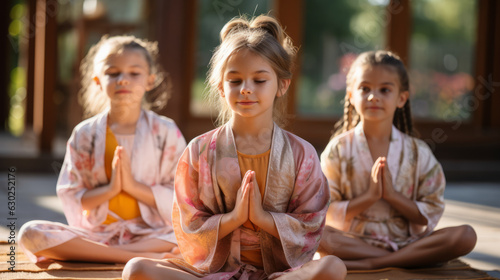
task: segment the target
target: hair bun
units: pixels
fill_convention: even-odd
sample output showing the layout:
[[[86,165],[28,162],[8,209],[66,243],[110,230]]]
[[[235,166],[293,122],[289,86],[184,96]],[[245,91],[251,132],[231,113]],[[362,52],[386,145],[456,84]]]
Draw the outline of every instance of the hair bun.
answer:
[[[257,17],[250,23],[250,27],[253,28],[259,28],[266,31],[268,33],[276,39],[282,46],[284,41],[287,36],[284,31],[283,29],[277,20],[271,17],[263,15]]]
[[[249,24],[247,20],[242,18],[235,18],[230,21],[226,24],[225,24],[220,33],[221,42],[225,40],[229,34],[242,30],[247,29],[249,28]]]

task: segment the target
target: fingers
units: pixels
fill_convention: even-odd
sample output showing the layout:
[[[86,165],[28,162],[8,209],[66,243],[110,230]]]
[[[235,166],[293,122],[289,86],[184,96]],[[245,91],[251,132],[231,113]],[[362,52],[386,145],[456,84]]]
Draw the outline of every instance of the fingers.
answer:
[[[116,169],[116,167],[119,163],[120,161],[120,157],[122,149],[122,147],[121,146],[117,146],[114,152],[114,155],[112,163],[112,169]]]

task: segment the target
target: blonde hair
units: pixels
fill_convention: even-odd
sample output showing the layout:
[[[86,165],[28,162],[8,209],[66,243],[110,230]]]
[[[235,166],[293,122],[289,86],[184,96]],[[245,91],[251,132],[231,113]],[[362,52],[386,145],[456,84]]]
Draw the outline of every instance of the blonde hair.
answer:
[[[216,49],[210,61],[207,79],[208,88],[208,97],[218,110],[217,125],[225,124],[231,117],[231,110],[223,98],[220,97],[219,90],[222,83],[223,75],[227,62],[231,56],[241,50],[248,50],[259,55],[269,63],[277,75],[278,83],[278,88],[282,88],[281,80],[286,79],[291,79],[292,75],[293,61],[296,53],[296,49],[293,45],[290,38],[285,32],[277,20],[272,17],[264,15],[260,15],[249,20],[242,16],[234,18],[224,25],[220,33],[221,44]],[[284,96],[275,98],[274,104],[273,115],[274,121],[280,125],[284,125],[286,118],[286,98]]]
[[[359,69],[368,68],[378,66],[383,66],[396,72],[399,78],[399,85],[400,92],[409,91],[409,79],[407,71],[399,56],[389,51],[378,50],[361,53],[353,62],[346,76],[346,83],[347,87],[346,94],[344,101],[344,113],[342,118],[335,124],[332,138],[355,127],[360,121],[360,117],[353,106],[350,102],[349,97],[347,93],[352,90],[356,75],[359,73]],[[410,100],[408,99],[402,108],[397,108],[394,115],[393,122],[394,126],[404,133],[415,137],[417,134],[413,127],[410,106]]]
[[[79,92],[79,100],[84,110],[84,117],[87,118],[102,112],[108,105],[108,96],[101,91],[99,87],[93,80],[99,70],[96,66],[113,54],[119,54],[126,50],[138,50],[142,52],[149,66],[149,74],[155,74],[155,80],[152,89],[146,93],[143,99],[142,105],[143,109],[159,110],[165,106],[169,97],[170,89],[170,82],[167,75],[163,71],[158,61],[159,52],[157,42],[151,42],[131,36],[116,36],[111,37],[104,35],[98,43],[92,46],[80,65],[81,81],[81,88]]]

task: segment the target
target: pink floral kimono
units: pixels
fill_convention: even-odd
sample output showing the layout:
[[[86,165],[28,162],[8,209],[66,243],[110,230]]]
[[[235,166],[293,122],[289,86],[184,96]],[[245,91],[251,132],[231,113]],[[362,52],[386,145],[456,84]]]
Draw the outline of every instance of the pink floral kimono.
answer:
[[[180,249],[185,260],[171,260],[171,262],[198,276],[204,276],[209,279],[263,279],[277,277],[287,270],[297,268],[311,260],[318,246],[324,226],[326,213],[330,198],[326,181],[321,171],[316,151],[308,142],[274,125],[266,188],[263,197],[263,208],[271,213],[279,233],[280,240],[263,231],[254,232],[253,236],[241,227],[218,241],[218,230],[222,215],[233,210],[237,193],[242,181],[232,129],[228,124],[198,137],[191,142],[179,161],[176,175],[173,217],[174,228]],[[255,246],[261,250],[265,270],[240,262],[241,239],[248,241],[253,240]]]
[[[432,232],[439,220],[444,210],[444,200],[445,178],[440,164],[435,158],[427,145],[422,141],[404,134],[393,126],[387,160],[395,190],[416,202],[418,209],[429,220],[426,226],[410,223],[385,201],[380,200],[351,220],[346,220],[346,210],[350,200],[364,193],[369,186],[371,169],[376,159],[372,159],[361,124],[355,128],[332,139],[321,156],[321,165],[329,184],[332,202],[328,211],[326,224],[333,227],[353,234],[363,239],[370,244],[388,249],[396,250]]]
[[[122,220],[109,224],[103,224],[109,213],[108,201],[88,212],[82,209],[81,198],[86,191],[109,183],[105,173],[104,160],[107,120],[108,110],[102,113],[84,121],[75,128],[68,142],[63,166],[57,184],[57,193],[62,203],[64,212],[69,225],[46,221],[32,221],[24,225],[20,234],[20,241],[21,245],[32,261],[37,261],[35,253],[42,250],[56,246],[79,236],[110,245],[133,243],[143,239],[156,238],[175,243],[176,241],[171,222],[171,213],[174,189],[173,185],[177,161],[185,148],[186,143],[180,131],[172,120],[143,109],[137,125],[130,156],[133,175],[136,180],[151,187],[156,201],[157,208],[153,208],[143,203],[138,200],[141,216],[130,220]]]

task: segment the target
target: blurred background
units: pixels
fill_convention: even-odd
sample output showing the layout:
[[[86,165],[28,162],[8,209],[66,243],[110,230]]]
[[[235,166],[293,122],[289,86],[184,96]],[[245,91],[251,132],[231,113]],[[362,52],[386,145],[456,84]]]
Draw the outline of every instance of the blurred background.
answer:
[[[79,64],[91,45],[97,42],[103,34],[131,34],[159,42],[161,63],[173,80],[173,91],[168,106],[159,113],[175,120],[188,141],[194,137],[213,128],[214,112],[204,99],[207,66],[213,50],[219,43],[219,32],[223,25],[234,16],[269,14],[277,17],[300,50],[289,96],[288,108],[290,121],[288,129],[309,141],[321,152],[329,140],[334,124],[342,114],[346,71],[352,61],[360,52],[377,49],[392,50],[403,58],[410,73],[412,114],[421,138],[427,142],[443,165],[449,180],[500,182],[500,42],[500,2],[496,0],[258,0],[251,1],[232,0],[6,0],[0,2],[0,53],[4,56],[0,73],[0,168],[6,171],[9,166],[16,166],[20,172],[58,172],[64,155],[65,144],[74,126],[82,120],[82,110],[78,102],[78,91],[80,87]]]

